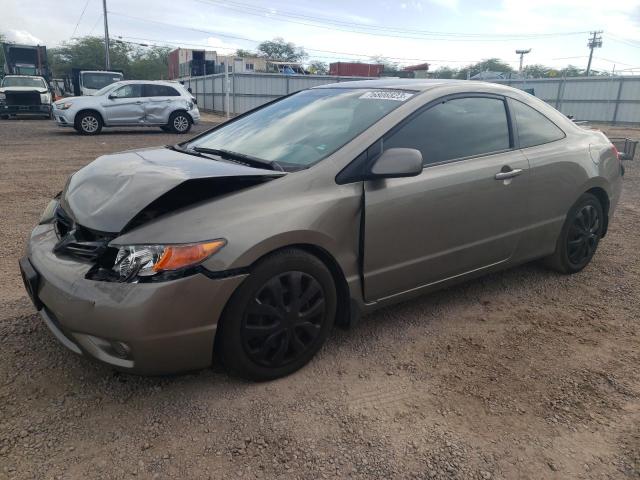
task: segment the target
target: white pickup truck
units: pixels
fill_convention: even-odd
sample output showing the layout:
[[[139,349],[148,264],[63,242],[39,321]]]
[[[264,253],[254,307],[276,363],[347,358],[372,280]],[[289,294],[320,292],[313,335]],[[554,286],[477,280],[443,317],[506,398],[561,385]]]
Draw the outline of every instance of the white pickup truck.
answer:
[[[49,86],[44,78],[39,76],[19,75],[7,75],[2,80],[0,84],[0,118],[6,119],[13,115],[25,114],[34,115],[41,115],[51,118],[52,96]]]

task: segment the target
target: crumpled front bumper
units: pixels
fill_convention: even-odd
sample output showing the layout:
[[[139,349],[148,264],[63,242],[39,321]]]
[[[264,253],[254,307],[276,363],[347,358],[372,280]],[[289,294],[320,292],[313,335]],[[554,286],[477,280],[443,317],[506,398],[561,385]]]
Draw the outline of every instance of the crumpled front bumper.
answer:
[[[211,365],[213,357],[213,346],[217,323],[230,296],[246,275],[213,279],[200,273],[172,281],[149,283],[121,283],[87,280],[85,276],[91,265],[75,259],[56,255],[52,251],[57,239],[52,224],[38,225],[31,234],[27,250],[27,259],[37,273],[37,283],[33,290],[40,313],[49,328],[62,344],[76,353],[83,354],[122,370],[140,374],[164,374],[197,369]]]

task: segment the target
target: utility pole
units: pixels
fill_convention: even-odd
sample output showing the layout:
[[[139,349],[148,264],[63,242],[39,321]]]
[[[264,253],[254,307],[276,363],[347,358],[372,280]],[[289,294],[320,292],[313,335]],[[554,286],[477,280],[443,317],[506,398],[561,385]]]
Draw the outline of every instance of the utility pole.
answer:
[[[516,50],[516,54],[519,54],[520,56],[519,67],[519,74],[522,75],[523,65],[523,59],[524,55],[529,53],[531,52],[531,48],[524,50]]]
[[[595,31],[590,32],[591,36],[588,42],[588,47],[590,51],[588,63],[586,71],[586,76],[589,76],[591,68],[593,53],[594,48],[602,48],[602,38],[601,34],[604,32],[601,30]]]
[[[105,69],[108,70],[112,67],[110,67],[109,44],[109,35],[108,26],[107,9],[106,0],[103,0],[103,10],[104,26],[105,48]]]

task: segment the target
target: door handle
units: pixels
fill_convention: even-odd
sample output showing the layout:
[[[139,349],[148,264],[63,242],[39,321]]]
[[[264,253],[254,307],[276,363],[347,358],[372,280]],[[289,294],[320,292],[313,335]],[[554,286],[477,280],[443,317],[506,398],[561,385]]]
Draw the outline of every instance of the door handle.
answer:
[[[140,105],[144,102],[140,101],[136,101],[136,103],[135,101],[136,105]]]
[[[498,180],[503,180],[512,178],[517,176],[523,173],[523,169],[511,169],[513,170],[506,171],[502,171],[495,174],[495,179]]]

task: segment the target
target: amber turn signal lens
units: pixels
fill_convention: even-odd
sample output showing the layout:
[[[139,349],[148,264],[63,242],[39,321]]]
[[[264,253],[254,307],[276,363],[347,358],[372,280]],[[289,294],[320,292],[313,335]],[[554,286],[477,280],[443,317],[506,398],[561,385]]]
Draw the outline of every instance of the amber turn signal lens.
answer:
[[[153,271],[157,272],[171,270],[175,270],[199,263],[203,261],[221,249],[226,244],[226,240],[215,240],[209,242],[185,245],[176,245],[166,246],[160,258],[153,267]]]

